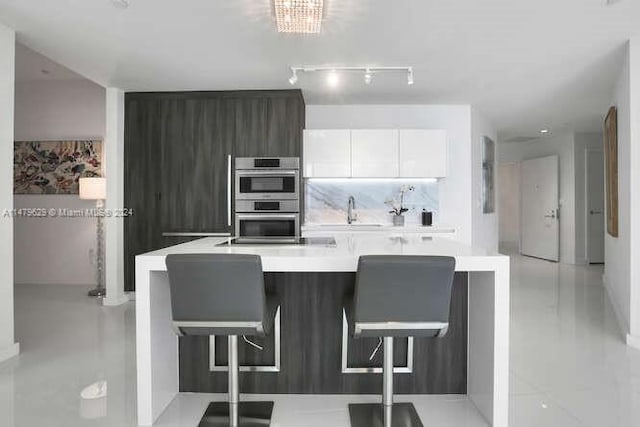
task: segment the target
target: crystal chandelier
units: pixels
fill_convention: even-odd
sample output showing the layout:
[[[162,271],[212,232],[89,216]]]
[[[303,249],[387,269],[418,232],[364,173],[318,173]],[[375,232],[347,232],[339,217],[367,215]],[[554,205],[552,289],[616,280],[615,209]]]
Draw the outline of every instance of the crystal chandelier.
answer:
[[[274,0],[275,14],[278,32],[289,33],[320,33],[323,13],[323,0]]]

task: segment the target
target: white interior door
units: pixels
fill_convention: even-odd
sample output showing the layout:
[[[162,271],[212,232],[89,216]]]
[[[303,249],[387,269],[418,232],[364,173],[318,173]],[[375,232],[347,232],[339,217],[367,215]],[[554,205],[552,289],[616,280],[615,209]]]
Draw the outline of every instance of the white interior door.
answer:
[[[521,210],[520,233],[520,250],[521,254],[555,261],[559,261],[559,217],[558,213],[559,187],[559,177],[558,156],[549,156],[523,161],[521,165]]]
[[[589,263],[604,263],[604,237],[605,231],[604,198],[604,155],[603,151],[591,150],[586,150],[586,157],[586,252],[587,250],[586,258]]]

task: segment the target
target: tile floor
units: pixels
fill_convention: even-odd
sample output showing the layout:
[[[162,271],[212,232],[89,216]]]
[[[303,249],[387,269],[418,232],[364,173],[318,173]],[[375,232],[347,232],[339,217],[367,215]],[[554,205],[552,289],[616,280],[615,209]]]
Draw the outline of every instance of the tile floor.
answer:
[[[550,427],[554,426],[625,427],[640,426],[640,352],[625,346],[602,285],[600,266],[569,266],[516,256],[512,260],[511,397],[510,406],[510,425],[516,427]],[[84,297],[82,289],[72,286],[19,286],[16,290],[16,333],[23,352],[19,357],[0,365],[0,426],[14,427],[49,426],[135,426],[135,314],[133,302],[117,308],[105,308]],[[277,396],[272,427],[304,426],[349,426],[346,401],[373,401],[374,396]],[[486,425],[468,399],[463,396],[421,396],[408,398],[414,402],[426,426],[471,427]],[[185,394],[178,397],[158,421],[159,426],[194,427],[212,395]],[[98,381],[107,381],[107,398],[83,400],[79,394],[87,386]]]

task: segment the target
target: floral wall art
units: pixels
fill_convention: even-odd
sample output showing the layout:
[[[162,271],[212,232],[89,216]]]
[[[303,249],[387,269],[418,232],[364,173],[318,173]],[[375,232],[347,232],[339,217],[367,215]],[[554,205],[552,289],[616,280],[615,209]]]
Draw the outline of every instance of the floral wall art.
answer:
[[[27,141],[14,143],[14,194],[78,194],[79,190],[78,178],[83,177],[97,177],[102,175],[102,141],[88,140],[78,140],[74,141]]]

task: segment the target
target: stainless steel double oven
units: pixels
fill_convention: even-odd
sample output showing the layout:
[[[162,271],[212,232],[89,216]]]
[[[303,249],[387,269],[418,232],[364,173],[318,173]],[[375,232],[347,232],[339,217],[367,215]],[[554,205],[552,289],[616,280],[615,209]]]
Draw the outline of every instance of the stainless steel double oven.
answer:
[[[299,158],[236,158],[235,167],[235,236],[239,238],[291,238],[300,236],[300,191]]]

